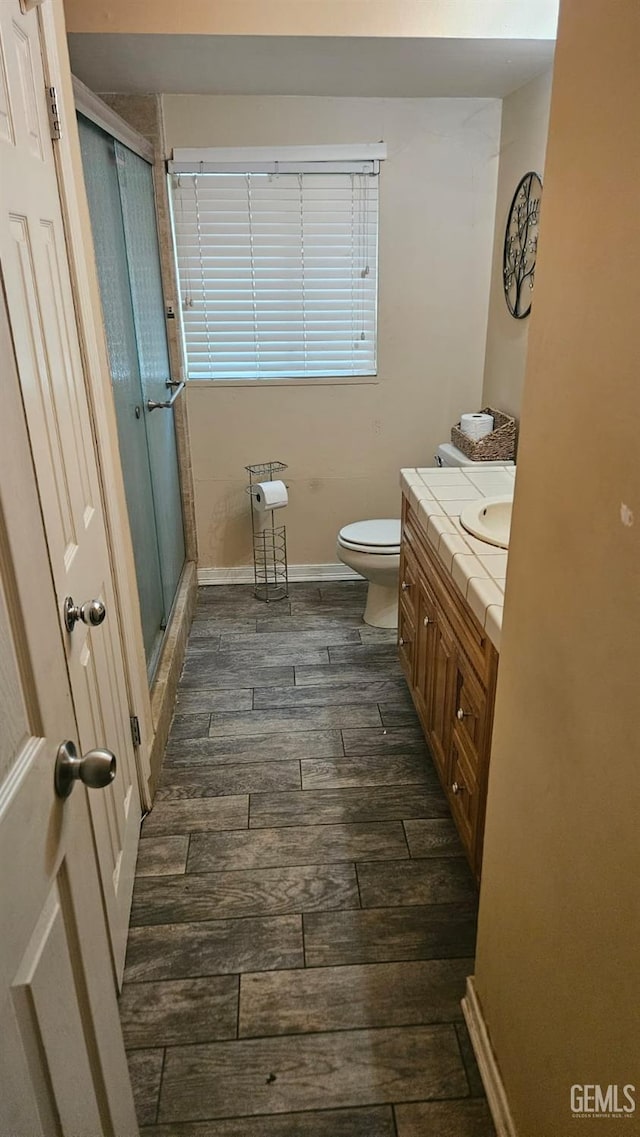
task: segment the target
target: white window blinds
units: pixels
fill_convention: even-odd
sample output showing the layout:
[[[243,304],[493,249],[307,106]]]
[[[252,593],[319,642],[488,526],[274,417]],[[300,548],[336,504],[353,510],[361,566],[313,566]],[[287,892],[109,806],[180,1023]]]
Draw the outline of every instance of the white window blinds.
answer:
[[[376,369],[378,175],[369,173],[297,173],[182,173],[171,175],[175,242],[189,379],[225,380],[373,375]]]

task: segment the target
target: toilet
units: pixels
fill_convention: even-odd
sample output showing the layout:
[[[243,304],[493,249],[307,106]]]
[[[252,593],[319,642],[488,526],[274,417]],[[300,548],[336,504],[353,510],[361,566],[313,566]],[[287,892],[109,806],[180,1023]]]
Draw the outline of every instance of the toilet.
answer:
[[[339,531],[337,543],[337,555],[340,561],[369,581],[364,621],[373,627],[396,628],[398,623],[398,583],[401,536],[401,520],[388,518],[360,521],[347,525]],[[434,466],[475,467],[486,469],[495,466],[513,465],[512,461],[475,461],[470,459],[451,443],[442,443],[434,456]]]
[[[388,518],[360,521],[347,525],[339,531],[337,542],[337,555],[340,561],[369,581],[364,621],[373,627],[396,628],[398,623],[398,583],[401,535],[401,520]]]

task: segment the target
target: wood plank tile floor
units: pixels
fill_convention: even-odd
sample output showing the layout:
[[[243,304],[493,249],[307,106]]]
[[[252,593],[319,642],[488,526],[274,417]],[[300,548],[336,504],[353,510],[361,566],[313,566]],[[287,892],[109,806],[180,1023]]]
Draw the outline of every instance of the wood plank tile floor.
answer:
[[[477,894],[398,664],[394,634],[363,625],[365,584],[292,585],[289,600],[265,605],[245,586],[201,588],[155,806],[143,824],[120,1011],[143,1137],[495,1137],[460,1008],[466,976],[473,972]]]

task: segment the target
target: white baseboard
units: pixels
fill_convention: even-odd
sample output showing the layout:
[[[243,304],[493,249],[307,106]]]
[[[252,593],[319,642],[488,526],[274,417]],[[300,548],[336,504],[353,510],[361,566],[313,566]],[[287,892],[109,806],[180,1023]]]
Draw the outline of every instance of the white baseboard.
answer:
[[[498,1137],[518,1137],[509,1107],[498,1065],[493,1051],[477,994],[473,977],[467,977],[466,994],[462,1001],[462,1008],[495,1127]]]
[[[288,566],[288,575],[289,583],[306,582],[324,582],[358,580],[364,579],[342,563],[333,564],[312,564],[292,565]],[[222,568],[212,568],[202,567],[198,569],[198,585],[205,585],[254,584],[254,570],[252,565],[236,567]]]

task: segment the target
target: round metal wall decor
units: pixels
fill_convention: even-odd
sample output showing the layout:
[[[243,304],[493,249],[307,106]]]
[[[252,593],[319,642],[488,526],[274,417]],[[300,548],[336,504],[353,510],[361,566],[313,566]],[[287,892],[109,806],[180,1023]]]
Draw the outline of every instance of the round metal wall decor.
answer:
[[[505,234],[503,257],[503,286],[508,310],[515,319],[522,319],[529,315],[531,308],[531,295],[534,283],[542,186],[541,179],[536,172],[527,172],[518,184],[509,211]]]

